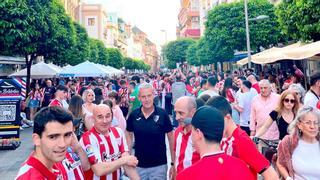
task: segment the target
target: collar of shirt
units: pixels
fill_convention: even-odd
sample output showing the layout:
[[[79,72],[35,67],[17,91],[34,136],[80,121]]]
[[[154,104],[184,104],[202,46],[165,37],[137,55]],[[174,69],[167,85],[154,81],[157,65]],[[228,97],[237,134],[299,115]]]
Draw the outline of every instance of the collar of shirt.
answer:
[[[157,106],[154,104],[153,103],[154,109],[154,110],[150,115],[148,118],[145,117],[142,111],[142,106],[140,106],[139,113],[138,112],[138,117],[142,117],[140,118],[144,117],[142,118],[148,119],[154,116],[154,115],[158,115],[158,113]]]
[[[39,171],[42,175],[48,179],[57,179],[57,177],[60,173],[60,171],[54,167],[56,166],[54,164],[53,169],[54,172],[52,172],[41,162],[32,155],[31,155],[27,161],[26,163]]]
[[[221,150],[221,151],[209,153],[207,153],[201,156],[201,159],[205,157],[217,155],[222,154],[225,152]]]

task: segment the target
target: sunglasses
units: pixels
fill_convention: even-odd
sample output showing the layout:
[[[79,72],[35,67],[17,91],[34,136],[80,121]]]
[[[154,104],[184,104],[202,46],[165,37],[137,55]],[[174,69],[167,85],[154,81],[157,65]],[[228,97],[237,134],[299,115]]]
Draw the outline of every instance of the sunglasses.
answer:
[[[286,99],[288,98],[284,99],[284,102],[288,103],[291,102],[289,103],[294,104],[296,101],[293,99]]]

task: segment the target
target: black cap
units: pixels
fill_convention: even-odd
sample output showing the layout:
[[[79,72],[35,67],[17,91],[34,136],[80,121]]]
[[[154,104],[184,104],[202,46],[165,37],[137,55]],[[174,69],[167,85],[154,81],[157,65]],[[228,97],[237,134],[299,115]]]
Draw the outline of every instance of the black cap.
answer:
[[[192,119],[191,125],[192,124],[194,128],[202,130],[201,131],[207,140],[212,141],[214,141],[218,143],[221,141],[223,135],[224,125],[224,118],[220,111],[219,111],[215,108],[208,106],[203,106],[197,110]]]

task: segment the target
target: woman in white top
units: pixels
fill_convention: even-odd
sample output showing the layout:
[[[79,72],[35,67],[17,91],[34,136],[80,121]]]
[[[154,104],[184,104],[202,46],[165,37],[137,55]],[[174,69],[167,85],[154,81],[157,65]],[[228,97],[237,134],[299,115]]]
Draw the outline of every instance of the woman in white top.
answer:
[[[90,130],[93,126],[93,119],[92,121],[93,110],[95,106],[96,105],[92,102],[95,100],[95,95],[92,89],[86,89],[83,93],[82,98],[84,102],[83,106],[82,104],[83,112],[85,115],[84,123],[86,128],[86,130]]]
[[[282,177],[287,180],[293,179],[298,180],[320,180],[320,166],[319,164],[320,160],[319,125],[320,117],[320,113],[317,109],[310,107],[302,107],[299,111],[296,117],[293,122],[289,125],[288,130],[290,134],[284,137],[284,138],[279,145],[278,154],[277,167]]]

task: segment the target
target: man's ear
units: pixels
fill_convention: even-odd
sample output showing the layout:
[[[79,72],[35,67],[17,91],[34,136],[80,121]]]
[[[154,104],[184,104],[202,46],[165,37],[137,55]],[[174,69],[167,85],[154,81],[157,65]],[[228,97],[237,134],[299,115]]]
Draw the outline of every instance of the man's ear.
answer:
[[[32,139],[35,146],[40,146],[41,142],[41,138],[38,134],[34,133],[32,135]]]
[[[232,120],[232,116],[229,114],[225,115],[224,118],[225,122],[226,120],[230,121],[228,120]]]

